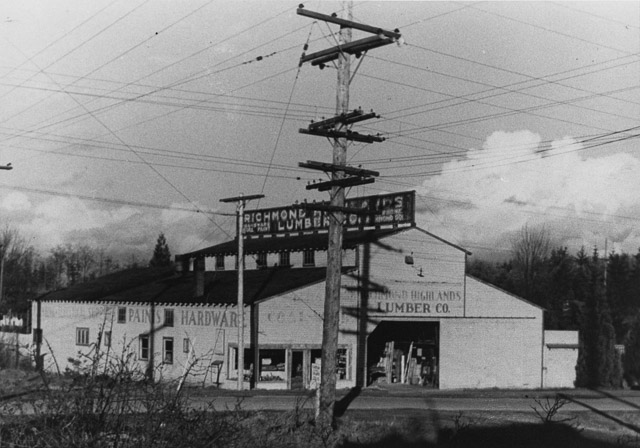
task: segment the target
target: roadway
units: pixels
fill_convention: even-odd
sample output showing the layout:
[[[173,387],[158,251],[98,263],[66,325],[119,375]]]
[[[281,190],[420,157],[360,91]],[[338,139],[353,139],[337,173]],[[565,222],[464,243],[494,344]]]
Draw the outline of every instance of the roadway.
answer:
[[[430,391],[418,388],[404,388],[399,390],[371,390],[365,389],[360,393],[339,392],[338,397],[348,410],[392,410],[404,409],[438,411],[459,411],[532,412],[532,406],[539,406],[535,399],[545,404],[547,400],[552,404],[558,393],[566,402],[562,407],[563,411],[579,412],[583,411],[598,412],[640,412],[640,392],[627,390],[615,391],[570,390],[550,391]],[[216,409],[234,409],[238,404],[244,410],[291,410],[296,407],[312,409],[314,404],[314,396],[307,392],[250,391],[246,392],[220,391],[209,394],[190,397],[194,406],[212,401]]]

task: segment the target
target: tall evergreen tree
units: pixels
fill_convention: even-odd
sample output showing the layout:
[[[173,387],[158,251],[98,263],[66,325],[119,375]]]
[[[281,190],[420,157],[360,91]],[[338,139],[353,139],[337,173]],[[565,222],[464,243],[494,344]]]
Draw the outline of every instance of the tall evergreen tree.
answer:
[[[580,346],[576,371],[576,385],[582,387],[620,387],[622,380],[622,374],[620,358],[615,348],[615,332],[609,307],[604,290],[602,271],[597,251],[594,251],[593,256],[585,262],[589,269],[590,276],[586,293],[585,307],[580,334]]]
[[[625,340],[625,353],[623,358],[624,366],[624,372],[625,378],[630,385],[640,385],[640,314],[636,313],[635,319]]]
[[[575,274],[575,264],[566,247],[561,247],[553,250],[547,261],[548,269],[548,295],[546,329],[577,330],[579,326],[579,321],[577,318],[577,310],[579,309],[575,302],[574,292],[572,287]]]
[[[634,308],[637,306],[635,300],[633,300],[631,278],[632,273],[631,268],[631,258],[626,254],[611,253],[608,258],[607,267],[607,279],[606,286],[607,297],[610,304],[613,321],[619,343],[623,343],[632,327],[635,316]]]
[[[171,266],[171,256],[167,242],[165,237],[163,233],[160,233],[157,240],[152,259],[150,260],[149,265],[151,267],[156,267]]]

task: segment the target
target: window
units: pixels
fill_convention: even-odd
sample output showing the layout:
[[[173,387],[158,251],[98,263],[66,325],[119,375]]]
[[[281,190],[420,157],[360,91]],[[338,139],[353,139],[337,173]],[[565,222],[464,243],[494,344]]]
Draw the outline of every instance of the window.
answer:
[[[275,349],[264,349],[259,351],[260,381],[267,382],[282,382],[286,381],[286,352],[283,348],[279,350]]]
[[[216,255],[215,258],[215,270],[225,270],[224,255]]]
[[[291,265],[290,258],[290,253],[288,252],[281,252],[279,255],[279,265],[284,267],[289,266]]]
[[[174,342],[172,337],[167,337],[163,338],[163,362],[166,364],[172,364],[173,362]]]
[[[164,312],[164,326],[171,327],[175,326],[174,325],[174,310],[172,309],[166,309],[165,307]]]
[[[303,253],[303,266],[314,266],[315,264],[315,252],[312,250],[304,250]]]
[[[140,351],[140,359],[143,360],[148,360],[149,358],[149,336],[144,335],[139,337]]]
[[[256,259],[256,265],[257,269],[259,269],[267,267],[267,254],[265,253],[258,253]]]
[[[126,323],[126,307],[118,307],[117,323]]]
[[[76,345],[84,346],[88,346],[89,344],[89,328],[79,327],[77,328],[76,329]]]
[[[110,347],[111,345],[111,331],[105,331],[103,334],[103,343],[105,347]]]
[[[189,353],[190,351],[190,342],[189,338],[184,338],[183,341],[183,352],[185,353]]]

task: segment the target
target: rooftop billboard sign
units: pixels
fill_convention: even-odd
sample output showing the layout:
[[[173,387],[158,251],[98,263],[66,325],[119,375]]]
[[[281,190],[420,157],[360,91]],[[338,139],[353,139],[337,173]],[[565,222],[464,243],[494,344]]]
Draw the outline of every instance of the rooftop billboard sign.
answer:
[[[385,225],[413,225],[415,221],[415,190],[396,193],[353,198],[345,200],[345,208],[361,210],[366,213],[346,213],[345,229],[358,229],[366,227],[377,227]],[[329,227],[329,218],[331,212],[323,210],[313,210],[313,203],[307,207],[297,206],[291,206],[256,210],[244,212],[243,230],[245,235],[251,236],[325,230]],[[324,201],[321,205],[328,205]]]

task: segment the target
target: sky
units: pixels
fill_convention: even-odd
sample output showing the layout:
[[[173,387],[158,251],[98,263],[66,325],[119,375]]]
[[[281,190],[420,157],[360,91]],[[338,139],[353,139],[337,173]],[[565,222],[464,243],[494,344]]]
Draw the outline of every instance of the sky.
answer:
[[[4,0],[0,21],[0,165],[12,164],[12,171],[0,170],[0,225],[15,228],[44,256],[57,245],[84,244],[121,256],[150,257],[159,232],[165,233],[172,255],[195,250],[233,238],[235,206],[219,200],[240,195],[265,194],[264,200],[250,202],[248,208],[280,207],[304,200],[327,200],[328,194],[304,188],[324,175],[297,167],[299,161],[331,162],[332,147],[328,140],[298,133],[312,121],[335,115],[337,69],[298,65],[305,44],[312,53],[335,45],[337,27],[296,14],[299,2],[218,0]],[[481,257],[508,257],[512,239],[524,226],[547,229],[555,246],[636,253],[640,247],[640,12],[639,2],[519,2],[353,1],[353,21],[401,32],[401,41],[371,51],[352,62],[349,108],[375,112],[380,117],[354,126],[355,131],[385,136],[384,143],[353,143],[347,150],[348,164],[381,172],[375,183],[350,189],[347,198],[415,189],[417,225]],[[343,2],[305,1],[306,10],[342,16]],[[353,39],[369,36],[354,30]]]

